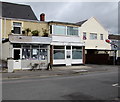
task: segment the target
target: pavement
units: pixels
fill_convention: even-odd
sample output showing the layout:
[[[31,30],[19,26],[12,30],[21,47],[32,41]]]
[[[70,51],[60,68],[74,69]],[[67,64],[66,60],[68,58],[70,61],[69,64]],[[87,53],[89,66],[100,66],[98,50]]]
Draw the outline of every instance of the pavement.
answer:
[[[55,67],[55,66],[51,69],[53,70],[37,70],[33,71],[25,70],[21,70],[17,71],[17,70],[12,73],[9,73],[5,71],[2,72],[2,80],[15,79],[30,78],[41,78],[55,76],[61,76],[65,75],[63,76],[74,75],[79,74],[83,75],[81,74],[86,74],[91,72],[95,72],[98,71],[96,72],[111,71],[118,70],[118,69],[120,66],[110,65],[99,65],[85,64],[87,65],[72,66],[61,66],[57,67],[59,66]]]

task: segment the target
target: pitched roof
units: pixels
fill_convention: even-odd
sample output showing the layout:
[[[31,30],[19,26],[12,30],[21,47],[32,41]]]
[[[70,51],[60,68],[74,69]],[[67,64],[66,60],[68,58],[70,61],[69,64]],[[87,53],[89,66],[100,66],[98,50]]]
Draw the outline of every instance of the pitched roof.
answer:
[[[80,26],[88,20],[84,20],[84,21],[77,22],[77,23],[75,24]]]
[[[0,2],[2,5],[2,17],[11,18],[20,19],[33,20],[37,20],[37,18],[34,13],[30,6],[29,5],[25,5],[12,3],[4,2]]]

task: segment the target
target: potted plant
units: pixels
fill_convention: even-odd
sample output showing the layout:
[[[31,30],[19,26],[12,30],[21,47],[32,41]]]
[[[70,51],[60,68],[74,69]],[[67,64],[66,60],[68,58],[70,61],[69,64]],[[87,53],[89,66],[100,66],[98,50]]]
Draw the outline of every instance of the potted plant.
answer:
[[[30,28],[26,28],[25,31],[25,32],[28,37],[29,32],[31,32],[31,29]]]
[[[11,33],[14,33],[14,30],[11,30]]]
[[[45,29],[42,28],[43,33],[43,37],[48,37],[49,36],[48,31],[49,30]]]
[[[25,30],[24,31],[23,29],[22,34],[25,34]]]
[[[32,34],[32,36],[38,36],[39,35],[39,31],[37,30],[35,30],[31,32]]]

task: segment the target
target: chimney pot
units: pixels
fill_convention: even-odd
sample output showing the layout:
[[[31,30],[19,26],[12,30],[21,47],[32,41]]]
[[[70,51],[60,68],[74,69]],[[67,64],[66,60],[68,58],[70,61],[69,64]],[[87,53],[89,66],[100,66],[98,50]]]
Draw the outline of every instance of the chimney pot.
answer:
[[[45,14],[43,13],[41,14],[40,15],[40,21],[45,21]]]

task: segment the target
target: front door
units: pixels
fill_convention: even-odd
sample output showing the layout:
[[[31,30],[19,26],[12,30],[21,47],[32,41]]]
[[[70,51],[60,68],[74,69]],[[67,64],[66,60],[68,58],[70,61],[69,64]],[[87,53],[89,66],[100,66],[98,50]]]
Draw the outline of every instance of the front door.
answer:
[[[71,57],[71,50],[66,50],[66,66],[71,66],[71,60],[72,62]]]
[[[21,69],[21,59],[20,61],[21,57],[22,53],[21,55],[22,51],[20,48],[14,48],[13,51],[14,64],[13,68],[14,66],[14,69]]]

